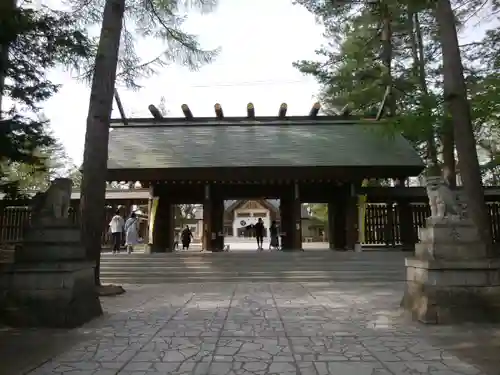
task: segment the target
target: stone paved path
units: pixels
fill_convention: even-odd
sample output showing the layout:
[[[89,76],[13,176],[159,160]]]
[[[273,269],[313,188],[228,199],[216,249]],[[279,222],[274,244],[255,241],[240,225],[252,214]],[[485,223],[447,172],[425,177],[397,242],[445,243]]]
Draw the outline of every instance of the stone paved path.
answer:
[[[79,341],[28,374],[33,375],[50,374],[95,375],[153,375],[160,374],[183,375],[265,375],[269,374],[304,375],[477,375],[486,373],[439,347],[439,340],[435,337],[452,335],[457,339],[492,331],[492,327],[474,328],[427,327],[403,321],[398,310],[402,285],[335,283],[251,283],[235,285],[230,284],[127,286],[128,293],[122,296],[106,299],[104,304],[109,314],[77,330]]]

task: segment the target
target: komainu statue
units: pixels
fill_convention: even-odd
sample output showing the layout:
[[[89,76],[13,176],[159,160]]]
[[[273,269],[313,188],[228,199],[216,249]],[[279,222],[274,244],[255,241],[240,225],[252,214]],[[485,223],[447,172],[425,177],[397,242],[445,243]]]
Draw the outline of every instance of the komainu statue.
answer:
[[[69,212],[71,196],[72,180],[65,178],[58,178],[53,180],[47,191],[35,195],[32,200],[32,221],[37,222],[58,221],[62,219],[67,219]]]
[[[456,191],[451,190],[451,189],[442,177],[438,176],[434,177],[428,177],[426,180],[426,188],[431,210],[431,218],[436,218],[440,219],[449,218],[458,220],[464,218],[466,211],[466,207],[460,196]]]

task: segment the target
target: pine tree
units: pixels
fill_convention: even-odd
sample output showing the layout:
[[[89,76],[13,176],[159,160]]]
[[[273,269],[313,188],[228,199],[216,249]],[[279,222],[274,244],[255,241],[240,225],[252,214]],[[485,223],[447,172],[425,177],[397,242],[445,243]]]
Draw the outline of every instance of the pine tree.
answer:
[[[493,152],[495,144],[490,138],[488,143],[474,140],[474,130],[478,136],[485,125],[471,117],[469,99],[482,101],[479,105],[483,119],[487,116],[489,128],[498,127],[497,114],[488,115],[491,107],[484,103],[495,102],[497,78],[494,61],[500,61],[500,55],[494,31],[488,33],[490,49],[489,65],[495,67],[486,74],[477,74],[482,68],[468,60],[467,78],[471,81],[468,88],[479,94],[471,96],[466,86],[460,47],[458,43],[457,29],[463,28],[467,19],[476,14],[478,7],[489,6],[492,13],[499,11],[496,2],[486,3],[475,0],[453,1],[454,11],[450,0],[439,0],[435,2],[399,1],[347,2],[343,1],[297,0],[317,16],[325,26],[326,34],[330,38],[330,45],[318,52],[326,62],[302,62],[295,64],[302,72],[314,75],[322,85],[322,98],[324,103],[334,111],[346,104],[366,115],[373,115],[375,103],[385,85],[390,86],[392,91],[393,118],[386,122],[389,129],[400,131],[416,145],[431,167],[439,162],[443,167],[445,176],[453,187],[455,180],[454,145],[456,141],[459,160],[459,168],[469,203],[471,216],[482,232],[485,242],[489,244],[491,240],[482,186],[481,172],[476,151],[478,143]],[[493,156],[488,168],[495,168],[495,160]],[[477,44],[483,46],[489,44],[483,41]],[[500,132],[488,132],[490,137]],[[429,173],[435,173],[432,167]]]
[[[95,284],[100,285],[99,271],[100,265],[102,221],[104,222],[104,213],[109,133],[109,126],[118,66],[121,66],[120,77],[130,86],[135,86],[135,78],[139,75],[150,74],[155,72],[149,68],[153,65],[163,65],[168,61],[175,61],[194,69],[200,65],[211,61],[215,56],[217,51],[205,51],[201,49],[195,37],[181,31],[182,18],[176,15],[182,1],[134,0],[105,0],[100,37],[94,66],[92,70],[92,82],[86,133],[80,203],[82,226],[82,241],[84,242],[88,259],[95,262]],[[134,53],[134,39],[128,28],[127,18],[134,22],[139,33],[147,37],[156,37],[167,43],[167,49],[156,59],[143,65]],[[102,2],[98,1],[90,2],[85,1],[80,4],[82,11],[82,19],[94,21],[99,17],[98,11]],[[209,9],[213,2],[201,0],[192,5],[200,5],[203,11]]]
[[[0,112],[0,188],[10,194],[16,194],[19,183],[8,180],[6,174],[10,173],[13,165],[28,165],[35,172],[46,167],[45,159],[39,150],[54,146],[56,142],[48,130],[46,120],[37,115],[40,103],[52,96],[59,88],[46,77],[47,71],[58,64],[75,65],[83,58],[87,58],[90,53],[90,46],[83,30],[75,26],[75,20],[69,15],[44,8],[35,9],[16,7],[15,3],[5,2],[0,9],[0,97],[4,107],[10,104],[10,110]]]

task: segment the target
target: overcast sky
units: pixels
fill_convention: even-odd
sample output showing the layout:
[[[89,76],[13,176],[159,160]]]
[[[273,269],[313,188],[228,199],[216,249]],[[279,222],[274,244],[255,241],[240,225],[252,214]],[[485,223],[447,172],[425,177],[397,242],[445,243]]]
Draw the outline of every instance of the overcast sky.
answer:
[[[241,116],[245,114],[247,102],[254,102],[257,115],[276,115],[282,101],[288,104],[288,113],[292,115],[306,115],[314,102],[318,87],[313,78],[304,76],[292,67],[292,62],[301,59],[315,59],[314,51],[323,43],[323,28],[315,23],[314,17],[302,7],[293,5],[291,0],[220,0],[217,11],[207,15],[190,14],[184,29],[200,36],[200,41],[204,48],[221,48],[221,53],[215,62],[195,72],[174,65],[161,69],[158,75],[141,82],[143,87],[140,91],[132,91],[118,87],[127,116],[149,117],[148,104],[159,104],[160,98],[164,96],[171,116],[182,116],[181,105],[187,103],[195,116],[212,116],[214,103],[221,103],[226,116]],[[49,76],[53,81],[63,85],[60,91],[44,105],[44,113],[50,120],[57,137],[62,141],[70,157],[78,164],[82,161],[85,127],[89,97],[89,86],[77,81],[67,72],[56,70]],[[152,41],[140,41],[138,50],[146,60],[161,51],[162,44]],[[470,25],[465,34],[465,41],[479,39],[484,32],[485,26],[474,27]],[[112,117],[120,117],[115,107]],[[60,0],[49,0],[52,4]]]

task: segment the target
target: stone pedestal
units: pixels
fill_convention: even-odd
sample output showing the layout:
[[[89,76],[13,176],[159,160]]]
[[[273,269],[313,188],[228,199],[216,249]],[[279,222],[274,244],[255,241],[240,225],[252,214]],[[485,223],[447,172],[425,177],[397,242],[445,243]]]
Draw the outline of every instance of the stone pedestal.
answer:
[[[424,323],[437,324],[445,324],[467,322],[495,322],[500,321],[500,259],[486,259],[486,246],[481,241],[477,230],[471,221],[466,219],[428,218],[426,229],[422,229],[420,234],[421,242],[416,245],[415,258],[406,258],[406,281],[405,292],[402,304],[406,311],[410,312],[413,318]]]
[[[166,247],[154,244],[148,244],[145,248],[145,252],[146,254],[159,253],[163,253],[167,252],[167,251]]]
[[[435,218],[429,217],[426,222],[426,228],[421,228],[419,234],[420,243],[415,244],[415,257],[419,259],[440,259],[453,260],[476,259],[485,259],[487,255],[487,250],[486,246],[481,240],[478,232],[475,226],[470,219],[461,219]]]
[[[11,326],[24,327],[75,328],[102,314],[102,310],[97,292],[94,283],[94,269],[93,264],[82,262],[63,262],[57,263],[52,262],[48,263],[15,264],[4,270],[0,277],[1,303],[0,319]]]
[[[5,265],[0,274],[0,319],[11,326],[30,326],[60,328],[72,328],[80,325],[102,314],[102,309],[94,282],[94,264],[85,261],[85,250],[80,241],[80,231],[78,227],[69,223],[67,219],[54,220],[49,223],[39,223],[27,229],[25,239],[21,247],[16,251],[14,264]]]

